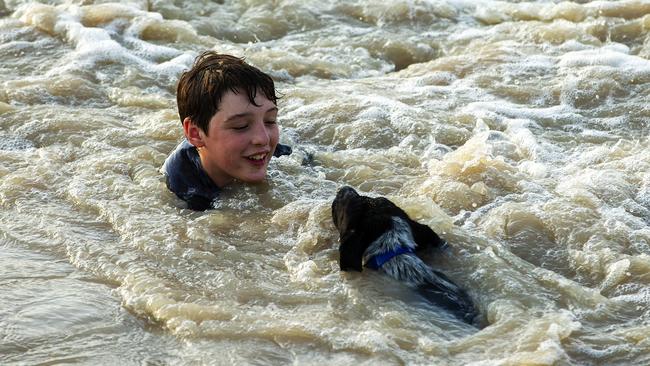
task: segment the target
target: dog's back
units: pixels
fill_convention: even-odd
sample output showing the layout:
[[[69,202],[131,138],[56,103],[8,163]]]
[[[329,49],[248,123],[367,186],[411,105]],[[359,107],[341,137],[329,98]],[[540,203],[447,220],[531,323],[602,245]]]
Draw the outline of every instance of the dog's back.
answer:
[[[446,243],[427,226],[411,220],[405,212],[384,197],[374,198],[359,195],[355,190],[349,187],[343,187],[339,191],[332,205],[332,215],[334,223],[340,234],[340,269],[361,271],[363,266],[384,272],[391,277],[414,288],[430,302],[448,310],[469,323],[473,323],[477,314],[473,304],[466,292],[455,284],[440,272],[434,270],[420,259],[415,253],[423,249],[442,246]]]
[[[477,313],[471,300],[465,291],[454,283],[442,273],[434,270],[420,259],[415,253],[417,245],[410,226],[402,217],[395,216],[391,218],[393,224],[391,229],[386,231],[370,244],[364,253],[364,259],[366,264],[373,261],[378,256],[396,252],[401,247],[410,249],[387,260],[377,269],[395,279],[417,289],[420,294],[430,302],[446,309],[453,313],[458,317],[469,323],[473,323]]]

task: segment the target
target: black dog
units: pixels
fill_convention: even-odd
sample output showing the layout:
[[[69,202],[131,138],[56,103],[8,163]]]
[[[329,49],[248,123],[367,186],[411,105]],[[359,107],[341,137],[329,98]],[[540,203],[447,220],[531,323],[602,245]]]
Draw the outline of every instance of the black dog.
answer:
[[[352,187],[343,187],[338,192],[332,204],[332,215],[334,223],[340,234],[340,270],[362,271],[362,264],[369,268],[382,271],[397,280],[417,289],[429,301],[450,311],[468,323],[474,323],[477,314],[472,302],[464,290],[457,286],[442,273],[434,270],[420,259],[415,253],[433,247],[440,247],[447,244],[432,229],[411,219],[404,211],[384,197],[373,198],[359,195]]]

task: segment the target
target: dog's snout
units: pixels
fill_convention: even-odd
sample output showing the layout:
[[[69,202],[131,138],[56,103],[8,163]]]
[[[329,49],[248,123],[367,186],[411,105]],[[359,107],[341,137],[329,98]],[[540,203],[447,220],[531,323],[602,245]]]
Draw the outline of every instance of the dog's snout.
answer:
[[[350,221],[357,217],[359,213],[357,201],[361,197],[352,187],[344,186],[338,190],[335,198],[332,203],[332,218],[335,226],[342,234],[346,231]]]

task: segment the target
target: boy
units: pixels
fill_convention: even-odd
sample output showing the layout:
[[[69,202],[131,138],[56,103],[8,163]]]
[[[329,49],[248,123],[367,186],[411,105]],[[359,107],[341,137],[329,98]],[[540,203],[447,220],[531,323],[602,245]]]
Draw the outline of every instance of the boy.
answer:
[[[265,178],[271,156],[291,155],[291,147],[279,144],[279,130],[276,121],[278,111],[276,91],[271,77],[237,57],[207,51],[197,57],[192,68],[181,75],[177,88],[177,103],[185,139],[166,160],[162,169],[166,177],[167,187],[188,204],[188,208],[195,210],[210,209],[221,188],[236,181],[251,183],[262,182]]]

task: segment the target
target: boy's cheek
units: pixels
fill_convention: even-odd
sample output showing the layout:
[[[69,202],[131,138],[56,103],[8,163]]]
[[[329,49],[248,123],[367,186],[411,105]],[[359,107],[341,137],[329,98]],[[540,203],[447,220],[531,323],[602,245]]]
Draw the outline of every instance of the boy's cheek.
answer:
[[[279,142],[279,131],[276,130],[275,134],[272,134],[270,137],[270,143],[272,150],[275,149],[275,148]]]

